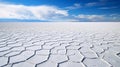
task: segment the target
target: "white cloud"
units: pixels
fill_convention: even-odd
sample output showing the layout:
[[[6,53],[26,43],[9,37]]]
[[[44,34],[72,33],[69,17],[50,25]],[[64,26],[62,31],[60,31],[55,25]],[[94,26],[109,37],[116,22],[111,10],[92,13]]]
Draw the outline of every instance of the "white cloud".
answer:
[[[98,3],[96,2],[89,2],[91,3],[86,3],[85,6],[89,7],[98,5]]]
[[[1,4],[0,2],[0,18],[16,19],[30,19],[45,20],[54,19],[56,17],[57,18],[58,16],[58,18],[62,16],[68,16],[69,15],[67,10],[63,10],[53,6],[42,5],[38,6],[28,6],[22,5],[8,4]]]
[[[87,7],[99,6],[106,5],[106,3],[109,1],[107,0],[100,0],[93,2],[89,2],[84,5]]]
[[[120,18],[120,14],[112,14],[108,16],[112,18],[111,19],[115,20],[119,20],[120,22],[119,16]]]
[[[75,3],[75,4],[72,5],[74,6],[69,6],[65,8],[70,9],[72,10],[73,9],[77,9],[82,7],[79,3]]]
[[[74,17],[81,19],[86,19],[92,21],[96,21],[104,19],[104,15],[90,15],[79,14],[79,15]]]
[[[112,7],[102,7],[98,9],[114,9],[119,7],[114,6]]]

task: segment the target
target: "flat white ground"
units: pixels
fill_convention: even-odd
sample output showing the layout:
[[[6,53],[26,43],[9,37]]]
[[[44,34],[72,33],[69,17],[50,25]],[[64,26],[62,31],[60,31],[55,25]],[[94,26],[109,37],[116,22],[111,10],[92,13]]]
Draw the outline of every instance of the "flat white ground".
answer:
[[[30,23],[26,22],[26,23],[21,22],[17,23],[0,23],[0,67],[119,67],[120,65],[120,23],[118,22],[119,23],[109,22],[111,23],[105,22],[64,22],[66,23],[60,22],[52,22],[50,23],[46,22]]]
[[[114,23],[116,22],[39,22],[33,23],[35,22],[31,23],[33,22],[29,23],[31,22],[22,23],[24,22],[19,23],[21,22],[17,23],[12,23],[8,22],[10,23],[0,23],[0,30],[12,31],[14,30],[19,31],[17,30],[27,31],[31,30],[29,31],[55,31],[59,32],[63,31],[62,32],[70,31],[74,32],[73,31],[81,32],[81,31],[85,32],[89,32],[93,31],[97,32],[101,32],[105,31],[103,32],[109,32],[107,31],[111,32],[109,31],[113,32],[111,31],[115,32],[114,31],[120,32],[119,29],[120,31],[120,23],[118,22]]]

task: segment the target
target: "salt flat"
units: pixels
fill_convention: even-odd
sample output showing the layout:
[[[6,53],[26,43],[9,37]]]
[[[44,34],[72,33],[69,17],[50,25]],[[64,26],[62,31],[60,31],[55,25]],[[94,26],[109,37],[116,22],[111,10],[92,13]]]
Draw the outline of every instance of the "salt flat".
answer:
[[[118,22],[49,22],[51,23],[47,22],[34,22],[36,23],[32,22],[34,23],[30,22],[32,23],[28,22],[24,23],[26,22],[20,22],[14,23],[16,22],[12,23],[8,22],[9,23],[0,23],[0,30],[11,31],[16,31],[14,30],[19,31],[19,30],[26,31],[30,31],[28,30],[33,31],[55,31],[59,32],[61,31],[63,32],[70,31],[74,32],[73,31],[79,32],[83,31],[84,32],[88,31],[87,32],[91,31],[89,32],[93,31],[98,32],[104,32],[102,31],[109,32],[107,31],[111,32],[110,31],[116,32],[114,31],[120,32],[117,30],[120,30],[120,23]]]
[[[23,23],[24,22],[14,23],[9,23],[5,22],[7,23],[0,23],[0,67],[119,67],[120,65],[120,23],[110,22],[111,23],[105,22],[58,22],[50,22],[52,23],[44,22],[40,22],[32,23],[34,22],[28,23],[29,22]]]

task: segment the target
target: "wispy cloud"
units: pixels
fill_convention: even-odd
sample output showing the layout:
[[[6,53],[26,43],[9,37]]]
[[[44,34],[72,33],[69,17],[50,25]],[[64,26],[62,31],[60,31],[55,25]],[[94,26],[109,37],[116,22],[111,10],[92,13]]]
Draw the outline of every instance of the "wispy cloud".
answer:
[[[88,2],[90,3],[86,3],[85,6],[89,7],[99,5],[97,3],[99,2]]]
[[[0,4],[0,18],[16,19],[32,19],[43,20],[47,20],[57,18],[64,16],[68,16],[69,15],[67,10],[63,10],[58,8],[54,6],[41,5],[39,6],[28,6],[22,5],[8,4]]]
[[[114,9],[119,7],[114,6],[112,7],[101,7],[98,9]]]
[[[78,15],[74,15],[75,19],[78,19],[80,21],[98,21],[96,22],[101,21],[105,21],[103,22],[108,21],[106,22],[110,21],[109,22],[115,21],[113,22],[119,22],[120,21],[119,16],[120,18],[120,14],[116,14],[104,15],[93,15],[95,14],[88,15],[84,14],[80,14]]]
[[[71,6],[65,7],[68,9],[72,10],[73,9],[77,9],[82,7],[81,4],[77,3],[76,3]]]
[[[120,17],[120,14],[112,14],[108,16],[110,17],[114,20],[117,20],[120,21],[119,17]],[[119,19],[119,20],[118,20],[118,19]]]
[[[77,17],[75,18],[83,19],[91,21],[95,21],[102,20],[104,19],[104,15],[88,15],[80,14],[74,17]]]
[[[99,1],[89,2],[85,4],[86,7],[99,6],[104,5],[109,1],[107,0],[97,0]]]

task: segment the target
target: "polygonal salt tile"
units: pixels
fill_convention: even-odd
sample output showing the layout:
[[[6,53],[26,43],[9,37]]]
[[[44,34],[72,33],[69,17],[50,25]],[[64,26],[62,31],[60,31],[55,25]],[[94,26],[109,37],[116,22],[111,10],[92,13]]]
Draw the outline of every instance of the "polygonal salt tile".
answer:
[[[12,47],[6,47],[8,46],[0,48],[0,52],[7,50],[8,50]]]
[[[80,46],[83,42],[84,44],[85,39],[81,38],[74,38],[76,39],[72,40],[73,41],[80,43]]]
[[[10,63],[14,63],[27,60],[27,59],[31,57],[34,53],[33,51],[25,51],[20,54],[15,56],[10,57]]]
[[[55,44],[51,45],[45,45],[44,44],[43,49],[51,49],[55,47],[60,46],[60,44]]]
[[[10,52],[11,51],[3,51],[5,52],[0,52],[0,56],[4,56],[6,54]]]
[[[43,48],[43,49],[48,50],[53,48],[53,46],[44,45]]]
[[[60,46],[60,43],[55,43],[49,46],[55,47]]]
[[[20,38],[15,41],[17,42],[25,42],[25,38]]]
[[[67,49],[73,50],[77,50],[81,48],[80,46],[68,46]]]
[[[49,59],[51,62],[60,63],[68,60],[68,57],[65,55],[50,55],[50,58]]]
[[[84,47],[89,48],[93,46],[91,43],[83,43],[79,45],[82,47]]]
[[[53,49],[59,49],[57,50],[61,49],[65,49],[65,46],[63,45],[58,46],[60,47],[56,47]]]
[[[6,57],[0,57],[0,67],[1,67],[6,64],[7,64],[8,60],[8,58]]]
[[[84,56],[82,54],[81,55],[79,51],[76,51],[74,55],[70,55],[69,58],[70,61],[79,63],[83,60]]]
[[[86,52],[93,52],[93,50],[87,47],[82,47],[79,51],[83,53]]]
[[[29,46],[31,47],[27,47],[26,50],[37,50],[41,49],[41,46]]]
[[[36,41],[38,42],[33,42],[34,45],[43,45],[44,43],[45,42]]]
[[[48,40],[47,44],[45,41],[45,45],[52,45],[57,43],[55,42],[49,42]]]
[[[98,58],[97,54],[94,52],[83,52],[82,55],[83,55],[87,58],[89,58],[93,59],[94,58]]]
[[[58,51],[61,50],[65,50],[65,47],[63,46],[59,46],[57,47],[53,48],[55,49],[51,49],[51,53],[54,54],[58,54]]]
[[[49,51],[51,50],[40,50],[35,53],[38,55],[47,55],[51,53]]]
[[[30,42],[34,37],[35,36],[30,36],[26,38],[26,41]]]
[[[12,64],[8,64],[3,67],[12,67]]]
[[[26,41],[23,45],[23,47],[35,46],[34,45],[34,44],[27,42]]]
[[[44,62],[48,59],[48,56],[40,55],[36,55],[32,57],[28,60],[27,61],[27,62],[35,65],[36,64]]]
[[[77,50],[67,50],[67,55],[75,55],[75,54]]]
[[[35,67],[35,65],[30,63],[25,62],[21,62],[21,63],[14,64],[13,67]]]
[[[58,49],[51,49],[50,53],[53,54],[58,54]]]
[[[22,43],[14,43],[12,44],[8,44],[8,46],[13,47],[18,46],[22,46]]]
[[[99,59],[87,59],[87,58],[82,62],[86,65],[88,66],[86,67],[109,67],[109,65],[105,62]]]
[[[61,43],[61,46],[65,47],[68,46],[72,46],[68,43]]]
[[[81,44],[77,42],[73,42],[71,43],[70,44],[70,45],[75,46],[79,46]]]
[[[11,49],[11,51],[21,51],[25,50],[25,47],[21,47],[23,46],[19,47],[16,47]]]
[[[63,50],[58,50],[58,54],[65,55],[66,54],[66,50],[65,49]]]
[[[57,63],[51,62],[52,61],[48,61],[41,64],[38,64],[37,67],[57,67]]]
[[[58,41],[59,43],[68,44],[70,41],[71,43],[71,41],[59,40]]]
[[[61,64],[60,63],[59,67],[83,67],[85,66],[81,63],[68,62],[66,62]]]
[[[104,52],[105,51],[101,48],[97,46],[93,47],[95,48],[92,48],[94,51],[100,54]]]
[[[98,57],[96,53],[92,50],[89,48],[83,47],[79,50],[82,54],[83,55],[87,58],[97,58]]]
[[[117,56],[116,56],[115,52],[109,51],[111,52],[106,53],[103,58],[104,60],[108,62],[114,67],[119,67],[120,65],[120,58]]]
[[[20,53],[20,51],[15,51],[17,52],[12,51],[14,52],[10,52],[4,56],[10,57],[8,56],[11,56],[16,55]]]

